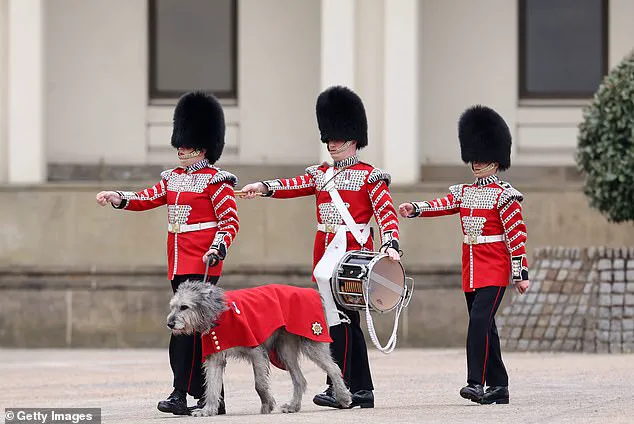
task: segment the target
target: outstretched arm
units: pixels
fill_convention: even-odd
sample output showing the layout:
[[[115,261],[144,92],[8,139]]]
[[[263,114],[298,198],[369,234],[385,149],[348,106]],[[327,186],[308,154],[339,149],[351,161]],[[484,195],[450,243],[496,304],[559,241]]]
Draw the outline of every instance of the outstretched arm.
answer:
[[[142,211],[152,209],[166,204],[166,196],[167,192],[166,187],[167,183],[165,179],[161,179],[157,184],[152,187],[137,192],[119,191],[105,191],[98,193],[96,199],[99,204],[103,206],[109,202],[117,209],[124,209],[134,211]]]
[[[306,174],[294,177],[294,178],[269,180],[261,182],[265,185],[267,191],[266,195],[275,198],[291,198],[307,196],[315,194],[315,183],[313,177],[307,173]]]
[[[424,217],[432,217],[450,215],[458,213],[460,210],[460,206],[462,195],[462,185],[450,186],[449,192],[445,197],[427,201],[404,203],[399,206],[399,214],[403,217],[407,218]]]
[[[255,197],[259,194],[266,197],[279,198],[291,198],[312,195],[315,193],[315,185],[313,177],[307,173],[293,178],[268,180],[259,182],[251,183],[240,189],[245,199],[250,199]]]

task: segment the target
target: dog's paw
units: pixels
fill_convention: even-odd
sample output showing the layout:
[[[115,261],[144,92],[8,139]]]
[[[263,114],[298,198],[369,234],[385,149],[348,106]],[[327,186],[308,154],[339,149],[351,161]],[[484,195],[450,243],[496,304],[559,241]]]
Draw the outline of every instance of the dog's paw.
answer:
[[[275,401],[273,400],[269,401],[271,402],[264,403],[261,405],[261,409],[260,413],[263,414],[268,414],[272,412],[274,410],[275,406]]]
[[[299,411],[300,410],[300,406],[299,404],[287,403],[281,406],[281,412],[286,413],[294,413]]]
[[[338,402],[339,406],[343,409],[349,409],[352,403],[352,401],[350,400],[343,400]]]
[[[352,398],[350,392],[346,390],[346,391],[336,395],[336,400],[341,407],[345,408],[349,408],[352,402]]]
[[[196,409],[192,411],[191,415],[195,417],[206,417],[213,416],[217,415],[217,409],[215,410],[206,407],[201,409]]]

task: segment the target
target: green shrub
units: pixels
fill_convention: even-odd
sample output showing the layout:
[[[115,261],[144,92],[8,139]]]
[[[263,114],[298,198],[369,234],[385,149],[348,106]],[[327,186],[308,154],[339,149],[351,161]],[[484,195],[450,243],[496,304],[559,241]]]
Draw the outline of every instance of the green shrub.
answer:
[[[576,158],[577,166],[584,176],[584,193],[589,199],[590,206],[597,209],[611,222],[619,222],[634,221],[634,50],[620,62],[621,63],[606,75],[594,96],[592,103],[584,109],[583,120],[579,126],[578,147]]]

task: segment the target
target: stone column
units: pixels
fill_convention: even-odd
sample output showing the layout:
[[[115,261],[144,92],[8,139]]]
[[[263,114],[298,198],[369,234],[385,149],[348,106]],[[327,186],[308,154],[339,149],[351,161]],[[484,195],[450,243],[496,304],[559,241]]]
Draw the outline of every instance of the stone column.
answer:
[[[8,71],[7,67],[8,63],[7,56],[8,58],[8,0],[0,0],[0,183],[6,183],[8,179],[7,158],[8,151],[7,146],[8,142],[7,121],[8,123],[7,108],[8,97],[7,93]]]
[[[355,50],[356,0],[321,0],[321,78],[320,85],[322,90],[333,85],[344,85],[355,91]],[[325,147],[320,150],[320,158],[323,162],[332,160]]]
[[[8,0],[8,36],[7,125],[8,129],[7,140],[7,166],[9,183],[41,183],[46,181],[45,131],[45,119],[44,110],[45,98],[44,83],[45,67],[44,44],[44,28],[43,23],[45,10],[44,0]]]
[[[418,119],[419,121],[418,88],[419,71],[418,60],[418,14],[418,0],[385,0],[384,19],[384,130],[383,143],[383,166],[392,176],[393,183],[404,184],[411,184],[419,181],[420,173]]]

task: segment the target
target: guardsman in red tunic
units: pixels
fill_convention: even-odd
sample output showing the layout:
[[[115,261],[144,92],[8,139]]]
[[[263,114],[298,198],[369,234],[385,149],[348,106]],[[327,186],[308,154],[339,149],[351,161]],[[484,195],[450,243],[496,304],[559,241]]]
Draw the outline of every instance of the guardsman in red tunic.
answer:
[[[428,201],[406,203],[399,205],[399,212],[404,218],[430,217],[459,214],[464,238],[462,246],[462,283],[469,314],[469,321],[467,341],[467,365],[468,371],[467,386],[461,389],[460,396],[484,404],[509,402],[508,377],[501,355],[500,343],[494,317],[509,283],[513,281],[521,295],[529,288],[528,267],[526,249],[527,230],[522,215],[522,194],[496,175],[498,170],[503,171],[510,167],[511,136],[508,127],[501,116],[486,106],[474,106],[464,111],[459,122],[459,136],[462,160],[470,164],[476,179],[472,184],[460,184],[449,187],[449,192],[444,198]],[[488,386],[487,391],[482,390],[486,382]]]
[[[346,87],[336,86],[323,91],[317,99],[316,112],[322,142],[327,144],[328,150],[334,162],[330,164],[315,165],[307,168],[305,174],[286,179],[278,179],[248,184],[241,190],[247,198],[253,198],[259,193],[273,198],[284,199],[314,195],[316,199],[316,210],[317,230],[314,242],[313,275],[323,299],[331,337],[331,351],[352,393],[352,406],[374,407],[373,388],[365,340],[360,325],[359,312],[345,310],[335,303],[330,284],[330,278],[337,263],[347,250],[374,250],[370,224],[373,217],[377,222],[381,239],[380,251],[384,252],[394,260],[400,260],[398,218],[389,189],[390,177],[386,172],[360,161],[357,156],[357,150],[367,146],[367,121],[364,107],[360,98]],[[321,406],[338,407],[327,379],[328,388],[313,399],[314,403]]]
[[[143,211],[167,205],[167,242],[168,276],[174,293],[181,283],[189,279],[203,280],[206,268],[209,261],[208,282],[217,283],[222,271],[224,259],[230,246],[238,233],[239,225],[234,190],[237,177],[213,165],[221,156],[224,146],[225,126],[224,115],[221,105],[213,96],[200,92],[186,93],[180,98],[174,113],[174,125],[171,143],[177,150],[181,166],[162,172],[160,181],[152,187],[138,192],[112,191],[101,192],[96,196],[99,204],[111,203],[115,208],[133,211]],[[201,354],[202,350],[200,334],[171,336],[169,349],[170,363],[174,376],[173,391],[167,399],[158,403],[158,410],[179,415],[188,415],[193,408],[187,408],[187,393],[202,402],[204,378],[201,367]],[[224,413],[224,399],[218,413]]]

